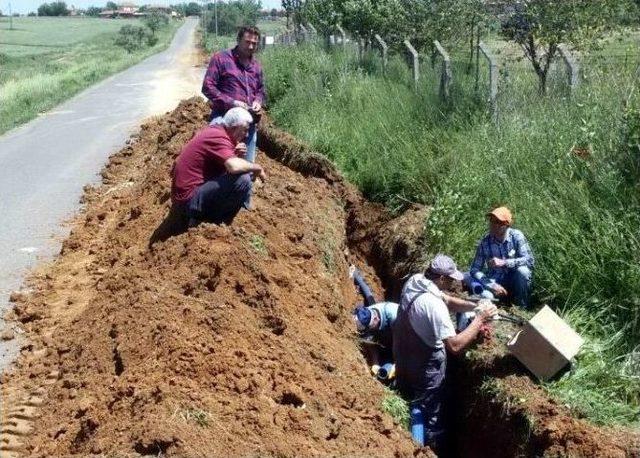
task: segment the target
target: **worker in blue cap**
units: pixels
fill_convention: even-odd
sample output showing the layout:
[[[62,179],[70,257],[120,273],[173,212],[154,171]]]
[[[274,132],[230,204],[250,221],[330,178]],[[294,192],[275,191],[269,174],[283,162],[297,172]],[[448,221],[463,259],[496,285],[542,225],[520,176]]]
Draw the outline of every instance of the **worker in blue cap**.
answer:
[[[349,274],[365,302],[358,304],[353,313],[353,319],[362,342],[364,355],[370,367],[371,373],[383,381],[391,381],[395,375],[395,369],[393,362],[392,327],[397,316],[398,304],[391,302],[377,302],[369,286],[364,279],[360,271],[351,265]]]

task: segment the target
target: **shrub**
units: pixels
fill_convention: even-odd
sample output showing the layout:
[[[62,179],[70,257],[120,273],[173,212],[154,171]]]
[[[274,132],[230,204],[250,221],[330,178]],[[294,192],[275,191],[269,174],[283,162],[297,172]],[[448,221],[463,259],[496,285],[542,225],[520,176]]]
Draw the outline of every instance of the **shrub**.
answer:
[[[145,27],[130,25],[125,25],[120,29],[115,41],[115,45],[122,47],[130,53],[140,49],[146,46],[152,46],[156,44],[158,40],[155,36],[151,35],[149,31]]]

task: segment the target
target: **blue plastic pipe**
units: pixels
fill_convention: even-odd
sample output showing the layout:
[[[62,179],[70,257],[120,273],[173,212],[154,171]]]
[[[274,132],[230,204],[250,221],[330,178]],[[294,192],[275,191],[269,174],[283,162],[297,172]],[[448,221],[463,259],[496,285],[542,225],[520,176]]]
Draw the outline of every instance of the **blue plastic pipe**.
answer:
[[[411,408],[410,415],[411,432],[413,440],[423,447],[425,445],[424,428],[424,418],[422,410],[420,407],[415,407],[415,406]]]
[[[472,294],[475,295],[481,295],[484,290],[485,289],[483,284],[478,281],[474,280],[472,280],[470,284],[470,289]]]

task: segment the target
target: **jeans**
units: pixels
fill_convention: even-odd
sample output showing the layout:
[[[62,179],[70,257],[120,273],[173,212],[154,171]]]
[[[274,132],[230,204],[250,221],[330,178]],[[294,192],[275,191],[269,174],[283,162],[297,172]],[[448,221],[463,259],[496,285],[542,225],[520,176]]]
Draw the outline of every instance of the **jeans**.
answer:
[[[361,272],[357,268],[353,274],[353,279],[354,283],[358,288],[364,300],[364,306],[367,307],[375,304],[376,302],[375,298],[370,288],[362,276]]]
[[[446,353],[443,347],[439,349],[434,349],[428,360],[425,368],[423,385],[420,390],[416,393],[416,398],[409,404],[412,409],[416,407],[421,409],[424,425],[424,440],[422,445],[429,445],[437,449],[442,445],[444,430],[442,411],[442,406],[444,399],[444,386],[446,371]]]
[[[256,155],[257,133],[256,124],[251,122],[249,129],[246,141],[245,141],[247,148],[246,156],[243,158],[254,164]],[[211,119],[210,125],[222,124],[223,116],[216,116]],[[242,206],[248,210],[250,207],[250,200],[251,194],[250,192]]]
[[[194,226],[203,221],[219,224],[223,223],[230,224],[233,219],[237,214],[250,193],[252,185],[251,175],[248,173],[243,174],[225,174],[215,179],[206,182],[197,189],[194,195],[189,201],[187,207],[187,215],[189,219],[189,225]]]

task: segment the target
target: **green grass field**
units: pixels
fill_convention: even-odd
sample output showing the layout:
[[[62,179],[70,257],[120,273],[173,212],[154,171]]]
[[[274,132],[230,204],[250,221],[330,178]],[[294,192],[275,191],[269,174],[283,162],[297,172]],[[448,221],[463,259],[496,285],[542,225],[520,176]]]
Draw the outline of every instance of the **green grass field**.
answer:
[[[262,55],[267,81],[270,113],[278,124],[330,158],[369,198],[400,211],[413,201],[433,207],[424,229],[429,253],[449,252],[464,269],[470,264],[476,244],[486,231],[485,212],[494,205],[505,204],[514,209],[516,225],[528,236],[537,259],[534,277],[535,304],[550,303],[588,340],[572,372],[545,387],[579,414],[601,424],[640,423],[640,370],[637,361],[640,328],[640,162],[637,142],[640,137],[640,101],[637,90],[640,53],[608,59],[600,53],[583,59],[580,90],[569,97],[564,70],[559,63],[550,76],[548,96],[539,96],[535,75],[526,60],[503,62],[500,67],[499,124],[494,126],[487,110],[487,65],[481,64],[478,92],[465,50],[451,50],[454,80],[451,101],[442,101],[437,93],[440,64],[425,60],[421,66],[421,80],[417,93],[412,90],[409,71],[402,57],[393,56],[384,75],[379,58],[373,52],[358,64],[355,51],[326,53],[316,46],[274,47]],[[587,158],[572,153],[574,146],[588,146]]]
[[[0,117],[0,134],[29,120],[69,98],[81,90],[162,50],[169,44],[176,29],[183,23],[170,21],[169,25],[157,32],[158,41],[156,45],[130,53],[115,45],[114,40],[119,29],[126,24],[141,25],[138,20],[114,20],[87,18],[46,18],[22,17],[13,19],[13,30],[9,30],[9,18],[0,18]]]

